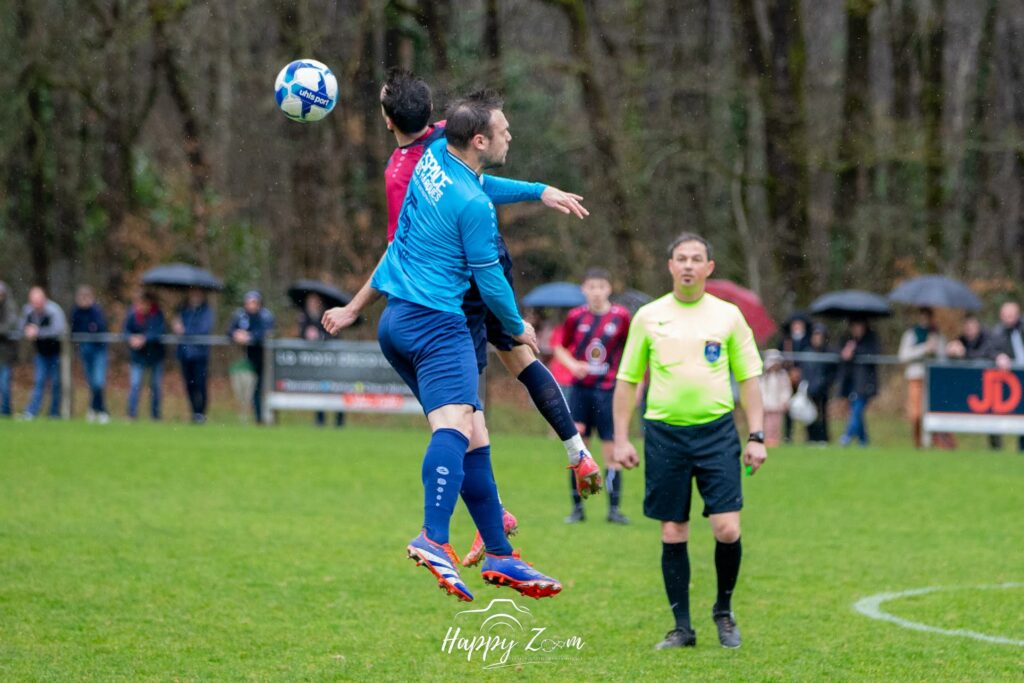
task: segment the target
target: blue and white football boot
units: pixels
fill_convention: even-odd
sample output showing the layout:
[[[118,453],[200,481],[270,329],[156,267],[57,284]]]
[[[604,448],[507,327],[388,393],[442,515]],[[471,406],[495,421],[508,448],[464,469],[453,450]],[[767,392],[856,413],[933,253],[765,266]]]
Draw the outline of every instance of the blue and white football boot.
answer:
[[[437,578],[440,588],[464,601],[473,601],[473,596],[463,582],[458,571],[459,559],[449,543],[439,544],[427,538],[424,530],[407,545],[407,554],[409,558],[415,560],[417,566],[425,566]]]

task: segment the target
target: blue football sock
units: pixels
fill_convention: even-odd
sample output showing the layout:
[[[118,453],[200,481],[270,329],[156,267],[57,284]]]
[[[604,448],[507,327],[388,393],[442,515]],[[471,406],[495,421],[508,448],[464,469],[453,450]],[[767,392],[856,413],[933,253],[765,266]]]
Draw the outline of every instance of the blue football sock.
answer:
[[[522,371],[517,378],[526,388],[538,410],[563,442],[578,436],[578,432],[574,421],[561,389],[548,369],[539,360],[535,360]]]
[[[442,428],[434,432],[425,453],[421,474],[424,487],[424,527],[428,539],[443,544],[448,542],[450,519],[453,513],[463,481],[463,458],[469,441],[458,429]]]
[[[511,555],[513,549],[504,532],[503,521],[503,508],[499,498],[491,464],[490,446],[486,445],[465,454],[464,465],[465,476],[462,484],[461,495],[484,541],[488,553],[498,555]]]

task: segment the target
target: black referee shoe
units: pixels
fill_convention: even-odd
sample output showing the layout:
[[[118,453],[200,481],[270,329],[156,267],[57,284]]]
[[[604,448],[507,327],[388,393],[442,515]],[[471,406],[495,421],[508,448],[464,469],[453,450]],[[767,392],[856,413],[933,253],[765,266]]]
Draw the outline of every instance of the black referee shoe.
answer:
[[[585,521],[585,517],[584,510],[582,506],[576,506],[571,514],[565,517],[565,523],[570,524],[576,523],[580,522]]]
[[[696,633],[691,629],[683,629],[677,628],[667,633],[663,641],[662,641],[655,646],[656,650],[687,647],[694,647],[696,644]]]
[[[741,639],[739,630],[735,620],[734,614],[730,611],[721,611],[713,609],[713,620],[717,627],[720,643],[723,647],[731,649],[739,648],[741,644]]]

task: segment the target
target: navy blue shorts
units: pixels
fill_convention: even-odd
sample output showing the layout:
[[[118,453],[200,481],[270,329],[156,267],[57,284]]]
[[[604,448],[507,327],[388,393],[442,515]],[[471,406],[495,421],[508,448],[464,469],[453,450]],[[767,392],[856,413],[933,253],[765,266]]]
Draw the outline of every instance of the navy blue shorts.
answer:
[[[741,483],[741,448],[732,413],[729,413],[709,423],[690,426],[676,426],[657,421],[644,420],[644,451],[645,485],[644,515],[662,521],[684,522],[689,520],[692,491],[692,480],[696,480],[698,490],[704,501],[703,516],[742,510],[743,501]]]
[[[575,422],[584,425],[583,435],[589,437],[595,429],[601,441],[612,441],[614,437],[612,407],[614,390],[589,387],[573,386],[569,403],[571,413]]]
[[[466,316],[466,323],[473,340],[478,372],[483,372],[487,365],[487,343],[489,342],[499,350],[508,351],[518,344],[504,328],[498,318],[492,314],[482,299],[474,278],[471,278],[469,288],[464,296],[463,309]],[[503,240],[499,239],[499,261],[509,285],[513,287],[513,269],[511,257]]]
[[[478,375],[473,343],[463,317],[456,313],[440,312],[414,303],[391,297],[388,301],[378,326],[378,339],[384,355],[410,388],[420,403],[425,414],[443,406],[453,404],[471,405],[477,410],[481,409],[478,391]]]

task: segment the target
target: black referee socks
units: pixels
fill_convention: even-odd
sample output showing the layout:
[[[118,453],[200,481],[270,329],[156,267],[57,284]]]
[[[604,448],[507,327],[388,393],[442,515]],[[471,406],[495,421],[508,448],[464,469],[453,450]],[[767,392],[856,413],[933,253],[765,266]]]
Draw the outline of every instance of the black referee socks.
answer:
[[[689,609],[689,598],[690,566],[686,542],[678,543],[663,543],[662,568],[667,597],[676,621],[676,628],[683,629],[690,629],[691,625]]]
[[[737,539],[734,543],[728,544],[716,541],[715,559],[718,587],[715,611],[731,611],[731,597],[737,581],[742,553],[741,540]]]

